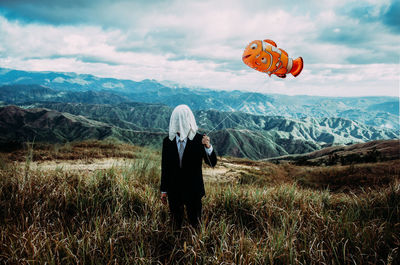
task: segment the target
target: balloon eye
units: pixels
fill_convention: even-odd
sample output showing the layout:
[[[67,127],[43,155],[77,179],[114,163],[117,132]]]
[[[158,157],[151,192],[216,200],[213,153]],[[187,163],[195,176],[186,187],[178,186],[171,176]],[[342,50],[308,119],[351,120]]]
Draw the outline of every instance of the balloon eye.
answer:
[[[267,59],[266,58],[262,58],[261,61],[262,63],[266,64],[267,63]]]
[[[250,48],[254,50],[257,48],[257,44],[255,43],[253,44],[252,44]]]

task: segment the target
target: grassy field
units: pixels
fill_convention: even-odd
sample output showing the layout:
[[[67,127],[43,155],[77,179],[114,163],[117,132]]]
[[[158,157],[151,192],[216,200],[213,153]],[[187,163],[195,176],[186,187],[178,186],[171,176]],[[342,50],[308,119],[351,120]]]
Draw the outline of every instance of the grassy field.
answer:
[[[160,151],[110,142],[90,141],[63,145],[31,145],[24,149],[8,153],[0,153],[0,263],[23,264],[197,264],[398,264],[400,259],[400,160],[375,163],[325,167],[310,167],[251,161],[243,159],[222,158],[216,169],[204,168],[207,195],[203,200],[203,221],[200,229],[194,230],[188,226],[179,231],[172,231],[169,224],[168,209],[159,201]],[[104,168],[96,169],[84,167],[105,161],[120,161]],[[75,163],[80,167],[69,168],[64,165]],[[57,166],[48,167],[50,162]]]

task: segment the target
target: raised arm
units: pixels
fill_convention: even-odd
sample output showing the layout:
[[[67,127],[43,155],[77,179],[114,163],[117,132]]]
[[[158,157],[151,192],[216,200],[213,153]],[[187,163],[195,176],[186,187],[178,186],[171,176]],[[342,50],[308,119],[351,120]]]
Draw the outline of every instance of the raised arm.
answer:
[[[215,151],[213,147],[210,143],[210,139],[207,135],[203,135],[202,142],[202,143],[204,146],[204,151],[203,158],[206,164],[210,165],[209,166],[213,167],[216,165],[217,161],[217,159]]]

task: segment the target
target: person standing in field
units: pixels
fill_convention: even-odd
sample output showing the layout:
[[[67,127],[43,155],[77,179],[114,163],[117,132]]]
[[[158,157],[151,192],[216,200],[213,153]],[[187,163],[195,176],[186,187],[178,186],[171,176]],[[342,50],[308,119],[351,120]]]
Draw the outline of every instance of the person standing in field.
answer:
[[[217,160],[216,155],[211,144],[208,136],[197,133],[198,128],[193,113],[187,105],[179,105],[173,111],[171,115],[169,127],[169,136],[163,140],[161,174],[161,183],[160,187],[161,195],[161,199],[164,204],[168,203],[173,225],[175,229],[179,229],[182,224],[185,206],[190,225],[197,227],[201,220],[202,203],[201,200],[205,193],[202,171],[202,160],[212,167],[216,166]]]

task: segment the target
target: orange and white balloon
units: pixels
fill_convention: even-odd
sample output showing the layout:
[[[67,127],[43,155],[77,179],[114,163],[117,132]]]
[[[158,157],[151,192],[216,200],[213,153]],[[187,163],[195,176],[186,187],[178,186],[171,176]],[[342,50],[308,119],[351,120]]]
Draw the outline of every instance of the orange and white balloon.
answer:
[[[252,41],[246,48],[243,54],[242,59],[245,64],[254,69],[261,72],[266,73],[270,76],[273,74],[281,78],[285,78],[287,74],[291,74],[295,77],[299,75],[303,68],[304,63],[302,57],[300,57],[294,60],[288,56],[287,52],[277,47],[275,42],[267,39],[262,41],[258,40]]]

